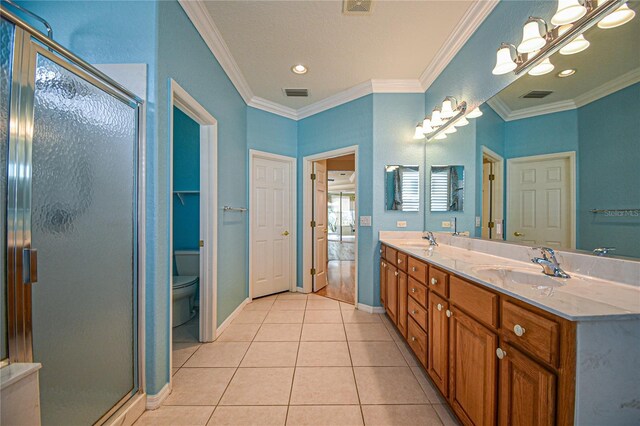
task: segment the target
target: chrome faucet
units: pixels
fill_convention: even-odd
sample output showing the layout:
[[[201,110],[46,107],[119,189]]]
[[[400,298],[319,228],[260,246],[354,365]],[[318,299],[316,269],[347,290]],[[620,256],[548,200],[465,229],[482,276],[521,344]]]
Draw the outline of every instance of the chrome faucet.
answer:
[[[423,236],[422,238],[429,241],[431,247],[432,246],[438,246],[438,244],[434,235],[432,231],[425,231]]]
[[[561,269],[559,264],[555,256],[555,252],[553,249],[545,247],[535,247],[532,249],[541,251],[542,258],[535,257],[531,259],[532,262],[540,265],[543,269],[543,273],[547,275],[556,277],[565,278],[570,278],[570,275],[565,272]]]
[[[599,247],[593,250],[593,254],[597,256],[605,256],[610,253],[608,252],[614,251],[617,249],[614,247]]]

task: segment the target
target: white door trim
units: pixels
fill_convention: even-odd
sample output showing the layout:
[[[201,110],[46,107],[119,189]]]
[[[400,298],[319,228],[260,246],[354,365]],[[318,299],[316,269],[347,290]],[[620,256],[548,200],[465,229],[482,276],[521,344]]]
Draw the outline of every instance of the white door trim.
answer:
[[[576,151],[566,151],[568,152],[563,152],[523,157],[519,157],[507,159],[507,176],[511,176],[511,169],[513,164],[530,162],[535,161],[556,160],[561,159],[567,159],[569,163],[569,175],[571,179],[570,185],[569,214],[571,222],[569,226],[570,232],[571,248],[575,250],[576,244],[576,183],[577,179],[576,170]],[[506,201],[508,207],[510,204],[510,191],[507,187]],[[505,237],[508,230],[504,229]]]
[[[199,328],[200,332],[199,338],[201,342],[215,341],[217,324],[217,202],[218,167],[217,162],[217,120],[174,80],[171,78],[169,96],[169,136],[170,140],[169,171],[169,261],[170,290],[169,307],[170,312],[169,321],[169,342],[172,343],[172,287],[173,253],[173,151],[174,144],[173,135],[173,106],[177,107],[200,125],[200,239],[204,241],[204,245],[201,249],[199,286],[200,308]]]
[[[495,178],[493,184],[495,189],[494,208],[500,212],[499,216],[504,222],[504,158],[485,146],[483,144],[482,149],[482,156],[481,161],[486,156],[495,164],[494,173]],[[505,235],[505,230],[503,226],[502,233],[502,238],[492,238],[493,240],[500,239],[504,239]]]
[[[312,182],[309,177],[313,168],[313,161],[328,159],[342,156],[350,154],[354,154],[355,158],[356,188],[356,205],[355,209],[356,223],[356,227],[355,243],[354,247],[356,263],[355,268],[355,306],[358,306],[358,298],[359,278],[358,271],[359,265],[358,258],[359,228],[358,224],[359,218],[358,212],[359,194],[359,186],[358,145],[351,146],[334,150],[311,155],[303,157],[303,244],[302,248],[303,262],[303,279],[302,288],[298,287],[298,291],[309,293],[313,291],[313,286],[312,277],[309,272],[312,264],[312,234],[310,226],[308,226],[312,219]]]
[[[249,245],[253,243],[253,219],[254,209],[252,205],[254,187],[253,176],[253,168],[255,159],[259,158],[287,162],[290,168],[290,172],[289,176],[290,180],[291,228],[289,241],[290,263],[290,279],[289,288],[291,292],[296,292],[297,254],[296,246],[297,242],[297,169],[296,158],[287,156],[281,155],[250,149],[249,154],[250,158],[249,171]],[[253,253],[251,245],[249,249],[249,300],[253,300]]]

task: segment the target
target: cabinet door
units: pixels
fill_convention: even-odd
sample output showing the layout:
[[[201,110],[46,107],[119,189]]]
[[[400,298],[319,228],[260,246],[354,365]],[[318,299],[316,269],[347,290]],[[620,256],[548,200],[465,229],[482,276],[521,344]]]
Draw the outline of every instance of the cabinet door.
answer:
[[[534,426],[551,425],[555,423],[556,379],[555,375],[544,368],[535,361],[507,344],[502,343],[498,354],[503,357],[499,361],[499,424],[504,426],[513,425]]]
[[[398,273],[396,268],[388,263],[386,268],[387,274],[386,284],[387,290],[386,303],[385,307],[388,315],[393,322],[397,323],[398,295]]]
[[[386,263],[384,259],[380,259],[380,296],[381,306],[385,306],[387,288],[386,284],[387,278]]]
[[[428,296],[429,300],[429,305],[428,309],[429,313],[428,328],[428,372],[434,382],[446,397],[448,394],[448,361],[449,349],[448,344],[449,320],[446,314],[448,307],[446,300],[440,297],[431,291]]]
[[[450,379],[449,389],[452,408],[464,423],[476,425],[492,425],[496,424],[497,408],[497,361],[496,352],[498,341],[497,335],[460,311],[452,308],[450,320]]]
[[[407,302],[408,294],[407,289],[408,281],[408,277],[406,273],[398,270],[398,306],[397,325],[402,335],[406,338],[407,334]]]

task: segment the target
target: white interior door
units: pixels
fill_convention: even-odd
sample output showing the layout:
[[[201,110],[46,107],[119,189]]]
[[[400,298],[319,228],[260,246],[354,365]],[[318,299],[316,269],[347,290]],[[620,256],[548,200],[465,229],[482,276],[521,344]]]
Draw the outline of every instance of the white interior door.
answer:
[[[492,219],[491,213],[492,189],[490,178],[492,171],[490,162],[483,162],[482,198],[482,212],[481,235],[483,239],[490,239],[489,223]]]
[[[252,166],[252,185],[251,204],[252,238],[251,244],[252,256],[252,298],[258,297],[289,290],[291,281],[291,258],[290,254],[291,214],[292,210],[290,180],[291,166],[288,161],[255,157]]]
[[[553,248],[572,248],[573,214],[571,210],[573,205],[572,176],[572,169],[569,157],[557,158],[549,158],[531,157],[509,160],[508,199],[507,222],[508,232],[506,236],[508,241],[515,241],[534,246],[540,245]]]
[[[328,244],[327,239],[328,234],[327,221],[327,210],[328,206],[327,201],[327,173],[326,160],[314,162],[314,173],[316,177],[314,181],[313,190],[313,212],[315,224],[313,228],[314,254],[314,263],[313,268],[315,268],[314,283],[314,292],[319,290],[327,285]]]

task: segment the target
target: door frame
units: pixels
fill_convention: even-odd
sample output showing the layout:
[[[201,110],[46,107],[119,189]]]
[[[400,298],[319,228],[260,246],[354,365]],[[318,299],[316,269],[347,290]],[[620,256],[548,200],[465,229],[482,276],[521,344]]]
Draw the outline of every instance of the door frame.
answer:
[[[358,257],[359,231],[358,220],[359,189],[360,185],[359,178],[358,151],[358,146],[355,145],[347,147],[323,152],[303,157],[303,238],[302,254],[303,256],[303,280],[302,287],[298,287],[298,291],[309,293],[313,292],[313,278],[310,273],[313,263],[312,248],[313,240],[311,227],[305,225],[310,223],[312,219],[312,207],[313,185],[310,175],[313,169],[313,162],[342,156],[354,153],[355,161],[356,186],[355,193],[356,198],[355,211],[356,223],[354,252],[355,250],[355,290],[354,301],[356,308],[358,305],[359,276],[358,271],[359,266]]]
[[[565,159],[569,162],[569,174],[571,181],[569,184],[570,197],[569,202],[569,211],[570,225],[569,223],[571,247],[574,250],[576,246],[576,224],[577,220],[576,215],[576,185],[577,181],[576,164],[576,151],[567,151],[555,153],[512,158],[507,159],[507,180],[511,174],[513,165],[523,163],[539,161]],[[510,188],[507,187],[506,194],[506,201],[507,209],[510,204]],[[507,232],[507,226],[509,226],[509,221],[505,217],[504,235],[506,240]]]
[[[481,168],[485,157],[489,159],[494,165],[494,176],[495,176],[493,185],[494,189],[494,194],[492,209],[501,212],[500,216],[502,219],[502,234],[501,238],[489,238],[492,240],[504,240],[506,230],[504,224],[505,226],[504,191],[504,158],[487,147],[483,145],[482,147]]]
[[[250,160],[249,163],[249,264],[249,300],[253,300],[253,274],[254,266],[253,251],[251,246],[253,241],[253,217],[254,211],[252,203],[254,190],[253,171],[254,162],[258,158],[279,161],[287,163],[290,169],[289,180],[290,178],[290,198],[291,228],[289,241],[290,263],[290,269],[289,290],[295,293],[296,289],[297,259],[297,249],[296,251],[297,238],[297,158],[251,149],[250,148],[249,153]]]
[[[218,236],[217,226],[218,220],[217,203],[218,168],[217,161],[217,135],[218,127],[217,120],[183,88],[174,80],[170,78],[169,103],[169,226],[169,295],[169,342],[172,347],[173,289],[173,184],[173,155],[174,151],[173,106],[177,107],[200,125],[200,240],[204,241],[204,245],[200,249],[200,266],[199,289],[200,302],[199,325],[199,341],[208,342],[215,340],[217,325],[217,262]],[[172,361],[172,351],[170,351],[170,366]]]

